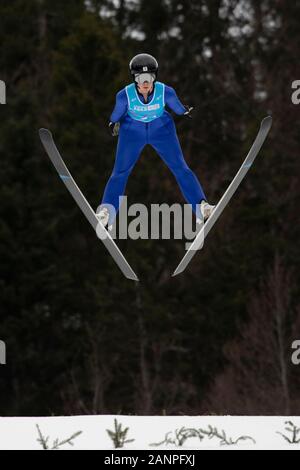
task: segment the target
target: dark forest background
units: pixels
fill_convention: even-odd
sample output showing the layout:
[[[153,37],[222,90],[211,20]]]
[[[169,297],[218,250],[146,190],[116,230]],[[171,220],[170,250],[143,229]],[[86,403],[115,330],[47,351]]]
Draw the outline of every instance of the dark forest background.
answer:
[[[300,368],[291,363],[291,343],[300,337],[299,261],[300,152],[299,107],[291,103],[292,81],[300,78],[300,1],[275,0],[88,0],[0,0],[0,78],[7,83],[7,104],[0,106],[0,338],[7,343],[7,366],[0,366],[0,415],[105,414],[300,414]],[[172,279],[170,275],[184,253],[184,241],[121,240],[118,244],[142,281],[137,285],[124,278],[57,176],[38,139],[38,128],[50,128],[73,176],[93,207],[97,207],[113,165],[116,142],[106,129],[117,91],[130,82],[128,63],[132,56],[143,51],[156,56],[160,65],[159,79],[174,87],[183,103],[195,106],[193,120],[174,117],[187,162],[198,175],[211,204],[218,201],[244,159],[257,132],[262,116],[273,115],[273,128],[253,168],[207,239],[204,250],[198,253],[184,274]],[[156,153],[146,148],[126,187],[130,203],[184,202],[174,180]]]

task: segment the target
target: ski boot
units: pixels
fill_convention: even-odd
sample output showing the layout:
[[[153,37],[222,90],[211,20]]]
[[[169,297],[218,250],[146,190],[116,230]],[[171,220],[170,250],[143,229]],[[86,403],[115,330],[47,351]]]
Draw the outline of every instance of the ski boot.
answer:
[[[202,216],[201,220],[200,218],[197,218],[197,223],[200,224],[204,223],[211,215],[212,214],[215,207],[214,205],[210,205],[207,201],[203,200],[202,199],[200,206],[200,211]]]
[[[110,231],[112,230],[112,225],[109,225],[108,227],[109,216],[109,212],[107,208],[108,207],[99,207],[96,212],[96,216],[103,226]]]

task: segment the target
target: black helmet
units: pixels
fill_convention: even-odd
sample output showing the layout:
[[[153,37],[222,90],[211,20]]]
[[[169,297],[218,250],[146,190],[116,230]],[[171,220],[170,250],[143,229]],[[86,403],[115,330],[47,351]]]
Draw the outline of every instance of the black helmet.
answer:
[[[129,64],[130,73],[133,75],[145,72],[151,73],[155,73],[156,76],[158,72],[158,63],[156,59],[152,56],[148,54],[144,53],[137,55],[133,57]]]

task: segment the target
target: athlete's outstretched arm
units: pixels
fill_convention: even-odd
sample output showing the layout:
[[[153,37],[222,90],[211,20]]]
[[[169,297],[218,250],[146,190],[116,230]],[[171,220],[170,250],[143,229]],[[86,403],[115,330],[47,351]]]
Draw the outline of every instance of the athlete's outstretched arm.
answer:
[[[175,91],[172,87],[165,85],[165,104],[173,111],[178,115],[182,115],[187,111],[186,107],[182,104],[177,95]]]
[[[115,106],[110,118],[110,121],[113,123],[120,121],[120,120],[126,112],[127,110],[127,99],[126,92],[123,88],[123,90],[119,91],[116,96]]]

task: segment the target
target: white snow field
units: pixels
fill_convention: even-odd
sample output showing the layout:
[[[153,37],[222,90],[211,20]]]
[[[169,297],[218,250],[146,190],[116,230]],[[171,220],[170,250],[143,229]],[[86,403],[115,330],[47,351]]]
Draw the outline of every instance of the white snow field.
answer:
[[[46,447],[51,449],[55,444],[56,439],[60,442],[81,431],[72,441],[73,445],[67,444],[59,445],[59,449],[70,450],[114,450],[114,444],[106,429],[115,432],[115,419],[122,429],[129,428],[125,440],[135,439],[131,442],[125,442],[121,449],[157,450],[214,449],[226,450],[233,449],[279,449],[300,450],[300,417],[226,416],[168,416],[88,415],[86,416],[54,417],[0,417],[0,450],[41,450],[43,446],[39,440],[38,426],[43,437],[48,439]],[[166,439],[166,434],[170,443],[158,444]],[[241,440],[242,435],[247,438]]]

